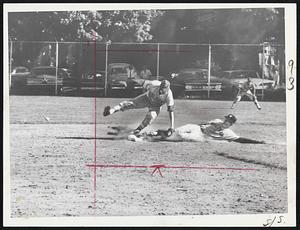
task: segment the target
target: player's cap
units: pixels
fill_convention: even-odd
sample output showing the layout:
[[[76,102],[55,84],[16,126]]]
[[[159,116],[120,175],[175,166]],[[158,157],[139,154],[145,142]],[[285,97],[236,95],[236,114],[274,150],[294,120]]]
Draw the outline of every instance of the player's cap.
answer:
[[[237,118],[232,114],[227,114],[229,115],[225,116],[225,119],[232,123],[232,124],[236,122],[237,120]]]
[[[161,89],[166,88],[170,88],[170,82],[167,80],[162,80],[160,86]]]

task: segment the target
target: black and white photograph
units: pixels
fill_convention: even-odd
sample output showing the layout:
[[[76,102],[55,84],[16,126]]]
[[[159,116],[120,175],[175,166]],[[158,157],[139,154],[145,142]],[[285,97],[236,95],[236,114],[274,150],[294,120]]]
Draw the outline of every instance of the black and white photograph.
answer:
[[[136,4],[33,4],[4,4],[3,16],[4,20],[3,58],[4,138],[3,166],[4,184],[4,226],[249,226],[266,227],[295,226],[296,196],[296,4]]]

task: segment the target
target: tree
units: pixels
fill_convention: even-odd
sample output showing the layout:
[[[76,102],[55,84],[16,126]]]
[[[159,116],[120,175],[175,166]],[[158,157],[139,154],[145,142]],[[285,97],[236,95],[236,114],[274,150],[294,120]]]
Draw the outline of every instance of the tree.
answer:
[[[65,12],[33,12],[9,13],[8,17],[9,29],[9,36],[11,40],[40,41],[82,41],[93,40],[95,37],[97,41],[129,41],[142,42],[150,40],[154,37],[150,33],[152,21],[163,14],[163,12],[158,10],[133,10],[127,11],[115,10],[113,11],[73,11]]]
[[[272,39],[277,42],[284,43],[284,9],[280,8],[259,8],[255,9],[247,8],[242,9],[206,9],[184,10],[173,10],[167,11],[162,17],[158,24],[154,29],[153,33],[157,41],[185,43],[220,43],[231,44],[235,43],[242,44],[260,44],[267,40]],[[215,53],[214,60],[224,68],[251,68],[256,67],[258,63],[254,62],[258,55],[258,51],[253,47],[243,48],[236,46],[219,46],[212,49]]]
[[[142,42],[151,40],[153,36],[151,33],[151,25],[152,21],[157,20],[164,12],[157,10],[133,10],[127,11],[115,10],[113,11],[77,11],[31,12],[10,12],[8,15],[8,21],[9,39],[15,41],[91,41],[95,39],[102,42],[112,41],[115,42]],[[22,43],[15,43],[13,47],[13,56],[15,60],[14,65],[25,65],[26,60],[31,60],[31,63],[42,63],[38,60],[42,56],[41,51],[50,44],[43,44],[35,43],[23,45]],[[66,63],[65,66],[74,69],[73,66],[78,66],[77,75],[81,75],[82,67],[86,65],[80,62],[87,61],[84,57],[88,55],[83,53],[83,45],[79,44],[60,45],[60,54],[64,53],[66,57],[67,61],[62,58],[58,58],[62,63]]]
[[[62,19],[62,23],[66,25],[70,25],[75,28],[77,28],[76,34],[78,39],[84,39],[91,40],[95,35],[97,40],[104,41],[133,41],[141,42],[151,40],[153,36],[150,34],[151,24],[152,20],[162,15],[162,11],[152,10],[137,10],[125,11],[115,10],[113,11],[84,11],[68,12],[66,17]]]
[[[284,11],[280,8],[264,8],[256,9],[246,8],[244,9],[206,9],[184,10],[169,10],[162,16],[158,24],[154,29],[154,33],[157,41],[162,41],[201,43],[259,43],[271,36],[275,37],[278,42],[283,43],[284,41],[283,33],[284,35]]]

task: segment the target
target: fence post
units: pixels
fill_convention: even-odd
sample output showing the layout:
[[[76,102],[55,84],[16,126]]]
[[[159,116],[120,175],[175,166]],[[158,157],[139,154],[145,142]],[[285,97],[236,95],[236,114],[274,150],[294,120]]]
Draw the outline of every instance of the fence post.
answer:
[[[108,45],[109,45],[107,41],[106,43],[105,58],[105,92],[104,94],[106,98],[107,95],[107,88],[108,72]]]
[[[57,82],[58,80],[58,43],[56,40],[56,78],[55,91],[55,95],[57,95],[57,90],[58,86]]]
[[[9,71],[9,90],[11,87],[12,78],[11,80],[12,65],[12,49],[13,43],[11,40],[10,45],[10,57],[9,64],[10,62]]]
[[[208,99],[210,96],[210,84],[211,70],[211,46],[209,43],[209,47],[208,62]]]
[[[157,71],[156,69],[157,81],[159,78],[159,69],[160,55],[160,45],[158,42],[157,47]]]
[[[262,101],[264,98],[264,77],[265,63],[265,43],[263,43],[263,48],[262,57],[263,61],[262,64],[262,78],[263,82],[262,87],[262,92],[261,97],[262,95]]]

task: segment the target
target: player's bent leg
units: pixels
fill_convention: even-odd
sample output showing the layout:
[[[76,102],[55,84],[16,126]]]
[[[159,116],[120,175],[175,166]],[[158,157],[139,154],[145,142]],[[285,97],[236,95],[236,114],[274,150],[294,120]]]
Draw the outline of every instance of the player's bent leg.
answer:
[[[124,111],[132,109],[144,108],[149,106],[149,103],[147,99],[147,95],[146,94],[142,94],[137,97],[131,100],[125,101],[123,101],[117,105],[111,108],[110,106],[106,106],[103,113],[104,116],[107,116],[119,111]]]
[[[238,94],[232,104],[231,109],[233,109],[235,104],[241,100],[242,96],[239,94]]]
[[[131,101],[122,101],[121,103],[111,108],[110,106],[106,106],[104,109],[103,115],[106,116],[107,116],[119,111],[123,111],[134,108],[134,103]]]
[[[261,110],[261,108],[259,104],[256,96],[254,95],[253,94],[253,99],[252,99],[257,108],[257,109]]]
[[[140,132],[142,130],[152,123],[158,115],[159,114],[159,110],[149,110],[141,124],[135,129],[134,134],[137,134],[137,136]]]
[[[249,90],[246,92],[247,97],[251,100],[253,101],[257,108],[258,109],[260,110],[261,108],[259,104],[256,96]]]

